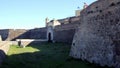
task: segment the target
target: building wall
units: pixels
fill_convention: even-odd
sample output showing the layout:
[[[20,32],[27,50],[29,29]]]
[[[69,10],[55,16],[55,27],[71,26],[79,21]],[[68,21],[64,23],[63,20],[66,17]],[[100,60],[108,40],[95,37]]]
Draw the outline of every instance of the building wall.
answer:
[[[48,29],[44,28],[39,28],[37,29],[28,30],[24,29],[17,29],[13,30],[15,29],[10,29],[0,30],[0,34],[4,42],[5,40],[8,41],[13,41],[17,39],[46,39],[46,33],[47,31],[46,30]]]
[[[47,32],[47,28],[36,28],[38,29],[33,29],[29,31],[29,36],[30,34],[29,39],[46,39]]]
[[[76,16],[80,16],[80,14],[81,10],[76,10],[75,13]]]
[[[70,51],[70,56],[84,60],[86,60],[92,63],[96,63],[101,65],[102,66],[106,65],[110,66],[114,66],[120,68],[120,51],[119,47],[120,43],[120,14],[119,16],[120,8],[120,1],[118,0],[100,0],[95,2],[89,6],[81,12],[80,20],[80,24],[79,27],[76,32],[74,38],[72,45],[71,52]]]
[[[66,24],[60,25],[55,27],[54,30],[53,35],[54,33],[53,38],[54,42],[60,42],[71,43],[73,39],[74,33],[75,35],[76,28],[79,22],[74,21],[77,22],[73,24],[73,23]]]
[[[58,22],[62,24],[61,25],[65,24],[74,23],[78,22],[80,19],[80,17],[78,16],[73,16],[71,17],[66,18],[62,19],[59,19]]]
[[[72,17],[65,18],[63,19],[55,20],[51,20],[51,21],[47,23],[47,41],[49,38],[49,33],[51,36],[50,37],[53,42],[60,42],[71,43],[73,39],[74,34],[77,26],[78,26],[80,18],[79,19],[79,15],[78,17],[74,16]]]
[[[55,29],[54,34],[54,42],[58,42],[71,43],[72,42],[75,31],[75,29],[68,29],[70,30],[66,30],[56,31]]]
[[[19,38],[20,39],[24,39],[29,37],[27,33],[28,31],[29,30],[21,29],[14,29],[16,30],[12,29],[9,29],[9,34],[7,40],[15,40]]]

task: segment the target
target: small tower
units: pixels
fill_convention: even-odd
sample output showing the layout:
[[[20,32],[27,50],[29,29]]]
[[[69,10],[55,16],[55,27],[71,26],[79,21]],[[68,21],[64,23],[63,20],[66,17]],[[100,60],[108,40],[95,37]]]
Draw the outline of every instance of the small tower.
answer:
[[[75,16],[80,16],[80,14],[81,10],[75,10]]]
[[[84,2],[83,10],[84,9],[88,7],[87,3]]]
[[[49,20],[48,16],[45,20],[45,24],[47,28]]]

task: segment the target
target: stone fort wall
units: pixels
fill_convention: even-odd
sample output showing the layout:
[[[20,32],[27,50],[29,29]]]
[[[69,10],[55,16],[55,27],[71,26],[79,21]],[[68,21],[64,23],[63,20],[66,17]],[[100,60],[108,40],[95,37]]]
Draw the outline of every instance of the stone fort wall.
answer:
[[[62,19],[56,20],[61,23],[61,25],[55,26],[54,26],[52,31],[50,31],[54,33],[52,33],[53,35],[53,41],[58,42],[60,42],[71,43],[73,39],[73,37],[75,33],[76,28],[80,22],[79,16],[72,16],[74,17],[70,17]],[[15,41],[17,39],[46,39],[48,38],[47,34],[49,29],[48,28],[50,27],[44,27],[42,28],[37,28],[28,30],[26,29],[2,29],[0,30],[0,34],[2,38],[3,41]]]
[[[78,27],[79,21],[74,21],[74,22],[67,24],[60,25],[55,27],[53,31],[54,31],[54,35],[53,38],[54,36],[53,40],[56,42],[61,42],[68,43],[72,43],[73,38],[76,30],[77,25]]]
[[[31,39],[46,39],[47,29],[46,27],[42,28],[38,28],[30,30],[29,33],[30,34],[29,37]]]
[[[118,0],[98,0],[86,8],[87,9],[82,10],[81,15],[79,18],[69,18],[61,20],[60,20],[63,24],[54,27],[53,32],[54,33],[53,38],[55,42],[64,42],[71,43],[72,39],[73,40],[70,53],[70,56],[84,60],[86,60],[92,63],[96,63],[101,65],[102,66],[108,65],[109,66],[115,66],[116,68],[120,68],[120,14],[120,1]],[[14,40],[18,38],[21,39],[19,38],[25,39],[23,38],[30,39],[46,39],[46,35],[47,29],[45,28],[40,28],[36,29],[28,30],[23,30],[17,29],[19,30],[8,29],[4,30],[0,30],[0,35],[1,35],[3,40]],[[77,29],[75,28],[78,27]],[[73,38],[74,36],[74,40]]]
[[[0,30],[0,34],[2,38],[3,41],[15,41],[17,39],[47,39],[47,27],[42,27],[44,28],[37,28],[28,30],[26,29],[2,29]],[[77,26],[78,26],[79,22],[79,17],[70,17],[68,18],[57,20],[61,22],[59,23],[64,23],[62,25],[54,26],[53,29],[54,27],[53,32],[54,32],[53,35],[53,40],[56,42],[60,42],[71,43],[73,39],[74,34]]]
[[[14,29],[16,30],[12,29],[6,29],[0,30],[0,34],[2,38],[3,41],[15,41],[17,39],[46,39],[46,28],[38,28],[36,29],[27,30],[25,29]]]
[[[17,30],[11,29],[2,29],[4,30],[0,30],[0,34],[2,38],[3,41],[10,41],[14,40],[18,38],[27,38],[28,34],[27,36],[26,33],[28,30],[22,29],[15,29]]]
[[[75,58],[79,58],[83,60],[86,60],[92,63],[96,63],[101,65],[102,66],[106,65],[111,66],[115,66],[116,68],[120,68],[120,0],[98,0],[89,6],[81,12],[80,20],[80,24],[77,30],[76,31],[72,45],[71,51],[69,55]]]

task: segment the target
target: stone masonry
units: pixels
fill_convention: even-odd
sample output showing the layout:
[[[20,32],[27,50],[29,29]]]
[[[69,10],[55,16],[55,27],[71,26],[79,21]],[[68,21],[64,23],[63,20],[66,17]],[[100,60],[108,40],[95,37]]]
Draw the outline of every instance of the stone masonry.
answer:
[[[0,66],[1,64],[4,60],[6,57],[6,55],[9,49],[11,44],[13,44],[9,41],[0,41]]]
[[[2,38],[0,34],[0,41],[2,41]]]
[[[101,65],[102,66],[108,65],[109,66],[113,66],[117,68],[120,68],[120,0],[99,0],[93,3],[89,6],[81,11],[80,16],[71,17],[63,19],[55,20],[49,21],[51,22],[46,21],[46,27],[42,28],[30,29],[32,30],[19,29],[13,30],[15,29],[10,29],[0,30],[0,34],[3,40],[4,41],[0,43],[0,51],[1,49],[0,55],[0,59],[2,59],[4,54],[5,52],[6,54],[9,49],[9,45],[13,43],[7,41],[9,41],[19,39],[45,39],[49,40],[49,39],[54,42],[66,42],[68,43],[72,41],[73,40],[71,48],[70,55],[71,56],[78,59],[86,60],[92,63],[96,63]],[[31,41],[28,42],[24,41],[23,40],[22,45],[27,45],[31,43]],[[75,28],[78,27],[77,29]],[[14,43],[16,43],[15,41]]]
[[[80,20],[80,24],[77,30],[76,31],[73,42],[71,47],[70,56],[71,56],[78,59],[86,60],[92,63],[96,63],[101,65],[102,66],[108,65],[109,66],[113,66],[117,68],[120,68],[120,0],[98,0],[89,6],[81,12]]]
[[[79,22],[80,24],[79,20],[79,16],[72,16],[74,17],[63,18],[65,19],[52,20],[49,22],[50,21],[46,21],[47,23],[47,37],[48,41],[50,38],[52,42],[57,42],[70,43],[70,45],[73,39],[73,37],[75,33],[76,27],[78,27]]]

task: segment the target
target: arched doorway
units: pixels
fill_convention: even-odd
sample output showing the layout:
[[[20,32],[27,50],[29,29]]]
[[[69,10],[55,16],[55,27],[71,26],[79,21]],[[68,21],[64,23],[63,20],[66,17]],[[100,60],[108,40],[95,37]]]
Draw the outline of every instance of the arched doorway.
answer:
[[[51,35],[51,33],[48,33],[48,42],[52,42]]]

